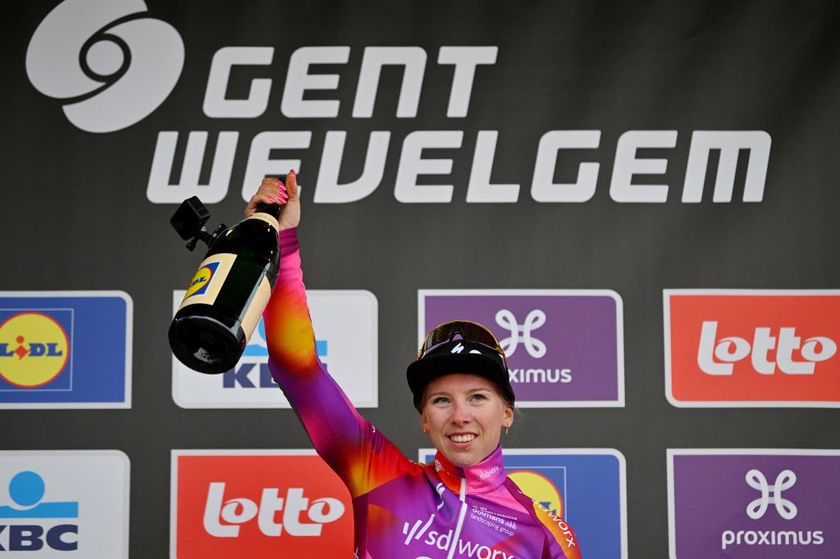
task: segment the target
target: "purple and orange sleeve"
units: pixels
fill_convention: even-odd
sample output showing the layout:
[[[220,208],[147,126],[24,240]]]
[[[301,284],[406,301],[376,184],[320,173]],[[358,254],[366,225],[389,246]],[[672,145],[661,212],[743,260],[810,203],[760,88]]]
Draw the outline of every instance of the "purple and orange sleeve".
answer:
[[[317,452],[344,481],[354,498],[396,477],[416,468],[395,446],[370,423],[360,415],[335,381],[327,372],[317,357],[314,332],[308,309],[296,229],[286,229],[279,234],[281,257],[279,275],[264,315],[269,356],[269,365],[273,377],[283,390],[303,424]]]

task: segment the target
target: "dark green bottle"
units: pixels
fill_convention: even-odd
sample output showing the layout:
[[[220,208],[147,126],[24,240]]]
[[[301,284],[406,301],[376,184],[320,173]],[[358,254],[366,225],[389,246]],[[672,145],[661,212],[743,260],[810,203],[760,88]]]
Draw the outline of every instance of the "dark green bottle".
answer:
[[[267,304],[279,270],[278,223],[280,206],[260,204],[253,215],[220,234],[211,245],[192,281],[170,326],[168,334],[171,348],[175,356],[189,368],[207,374],[218,374],[231,370],[238,362]]]

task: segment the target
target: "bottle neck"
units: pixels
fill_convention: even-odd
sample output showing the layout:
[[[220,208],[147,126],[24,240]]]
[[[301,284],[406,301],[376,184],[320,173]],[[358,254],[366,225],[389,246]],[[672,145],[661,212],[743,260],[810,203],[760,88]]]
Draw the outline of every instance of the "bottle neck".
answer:
[[[281,210],[281,206],[274,204],[269,204],[261,203],[258,204],[254,213],[247,219],[257,219],[265,222],[272,226],[277,231],[279,231],[279,217]]]
[[[259,203],[256,208],[255,212],[268,214],[278,220],[281,210],[281,206],[277,204],[273,204]]]

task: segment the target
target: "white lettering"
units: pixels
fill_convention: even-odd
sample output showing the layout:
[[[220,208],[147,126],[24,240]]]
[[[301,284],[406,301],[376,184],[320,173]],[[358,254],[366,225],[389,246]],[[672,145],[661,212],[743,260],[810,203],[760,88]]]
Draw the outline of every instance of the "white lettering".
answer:
[[[311,131],[291,131],[289,132],[263,132],[256,135],[252,142],[242,188],[242,197],[246,200],[250,198],[255,189],[266,175],[286,174],[290,169],[294,169],[296,173],[300,172],[301,159],[270,159],[271,151],[281,149],[308,149],[311,139]]]
[[[401,158],[394,191],[395,198],[402,203],[449,203],[452,199],[453,185],[417,185],[417,177],[422,174],[448,175],[452,172],[452,159],[422,159],[422,153],[423,149],[460,148],[463,137],[463,131],[414,131],[407,136],[403,144]]]
[[[445,65],[451,64],[455,66],[451,91],[447,111],[447,117],[452,118],[467,116],[476,68],[479,64],[491,65],[496,63],[498,46],[484,47],[470,47],[442,46],[439,51],[438,64]]]
[[[498,131],[479,131],[477,138],[473,162],[468,185],[466,201],[470,203],[487,203],[516,202],[518,199],[520,184],[494,184],[490,183],[498,136]]]
[[[224,198],[228,190],[239,133],[230,131],[219,133],[212,165],[209,183],[205,185],[199,184],[199,177],[205,153],[208,133],[201,131],[189,132],[180,180],[178,184],[169,184],[179,132],[162,131],[158,136],[147,187],[147,198],[154,203],[179,203],[192,196],[200,196],[205,203],[216,203]],[[249,199],[255,187],[252,183],[249,187]]]
[[[665,174],[667,167],[667,159],[645,159],[637,158],[637,150],[641,148],[672,148],[676,147],[677,131],[653,131],[631,130],[623,133],[619,139],[617,146],[610,190],[610,197],[617,202],[642,203],[663,203],[667,201],[668,185],[645,184],[632,184],[633,176],[638,174],[653,175]]]
[[[230,99],[226,98],[231,68],[236,65],[267,65],[271,64],[274,52],[274,47],[223,47],[214,54],[208,79],[203,106],[204,113],[210,118],[254,118],[263,114],[267,108],[272,79],[258,79],[252,80],[247,99]]]
[[[761,375],[774,375],[777,366],[782,373],[790,375],[813,375],[815,371],[815,364],[829,359],[837,353],[837,344],[831,339],[824,337],[816,337],[808,338],[803,345],[801,338],[796,336],[794,327],[784,327],[779,329],[778,339],[771,335],[771,329],[767,327],[756,327],[752,343],[743,338],[732,336],[717,340],[718,321],[704,321],[701,328],[700,342],[698,347],[697,362],[701,370],[706,374],[717,376],[733,375],[734,363],[739,361],[750,355],[753,369]],[[794,360],[794,353],[797,349],[804,361]],[[770,352],[776,348],[776,362],[770,360]]]
[[[540,202],[568,202],[579,203],[588,201],[594,196],[600,164],[592,162],[580,163],[575,183],[553,183],[559,150],[564,149],[596,149],[600,144],[601,130],[554,130],[545,133],[540,139],[531,188],[531,194],[534,200]]]
[[[763,196],[771,144],[771,138],[766,131],[693,131],[682,197],[682,203],[699,203],[702,198],[710,150],[720,150],[720,154],[713,193],[713,203],[731,202],[732,198],[738,157],[740,150],[749,150],[749,160],[745,180],[743,202],[759,202],[763,200]]]
[[[301,47],[294,51],[290,58],[281,106],[281,110],[284,115],[291,118],[333,118],[337,116],[339,111],[339,100],[304,100],[306,90],[334,90],[338,88],[339,82],[339,76],[335,74],[309,74],[309,67],[313,64],[345,64],[349,61],[350,47],[341,46],[337,47]]]
[[[356,118],[368,118],[372,116],[382,67],[386,65],[399,65],[404,66],[403,77],[396,114],[397,118],[412,118],[416,117],[425,68],[426,58],[426,53],[421,47],[365,47],[352,116]]]
[[[315,499],[310,506],[308,498],[304,497],[302,488],[288,488],[285,497],[280,497],[278,488],[267,488],[262,491],[259,507],[253,500],[245,498],[224,499],[225,482],[211,482],[209,489],[203,519],[204,528],[210,534],[216,537],[237,537],[239,533],[239,526],[257,517],[258,528],[265,536],[276,537],[281,535],[284,527],[290,536],[321,536],[323,525],[339,519],[345,513],[345,507],[340,500],[332,498]],[[279,523],[274,519],[279,511],[283,511],[283,522]],[[300,516],[304,511],[311,522],[303,522]],[[222,524],[220,519],[226,523]]]
[[[721,533],[721,550],[725,550],[729,547],[742,545],[751,546],[766,546],[777,547],[823,545],[824,541],[824,532],[820,530],[808,530],[804,531],[782,530],[775,531],[769,530],[726,530]]]
[[[358,201],[370,195],[378,187],[382,180],[384,172],[391,132],[387,131],[376,131],[371,133],[361,177],[352,182],[341,184],[338,181],[347,133],[343,131],[327,131],[314,196],[314,203],[345,203]]]

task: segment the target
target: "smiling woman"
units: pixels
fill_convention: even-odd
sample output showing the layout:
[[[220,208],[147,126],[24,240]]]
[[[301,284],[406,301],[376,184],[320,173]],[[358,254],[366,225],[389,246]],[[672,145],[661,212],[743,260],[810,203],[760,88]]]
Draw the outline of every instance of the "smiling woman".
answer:
[[[491,332],[479,324],[463,320],[442,324],[429,334],[406,373],[422,426],[438,450],[433,463],[424,465],[410,461],[382,433],[358,413],[318,359],[300,266],[300,254],[296,233],[301,213],[295,173],[290,171],[286,186],[275,179],[265,179],[246,209],[246,217],[261,203],[275,203],[289,195],[279,220],[281,256],[279,275],[265,317],[270,372],[296,411],[319,454],[348,487],[353,503],[355,531],[355,556],[361,559],[450,559],[454,557],[553,559],[580,559],[576,535],[563,519],[526,496],[505,473],[500,442],[501,430],[512,425],[515,397],[509,379],[506,357]]]
[[[503,399],[491,382],[480,376],[469,374],[452,374],[431,381],[427,387],[421,417],[424,432],[428,433],[435,447],[455,465],[464,468],[478,463],[491,454],[499,444],[501,428],[509,429],[513,420],[513,410]]]

